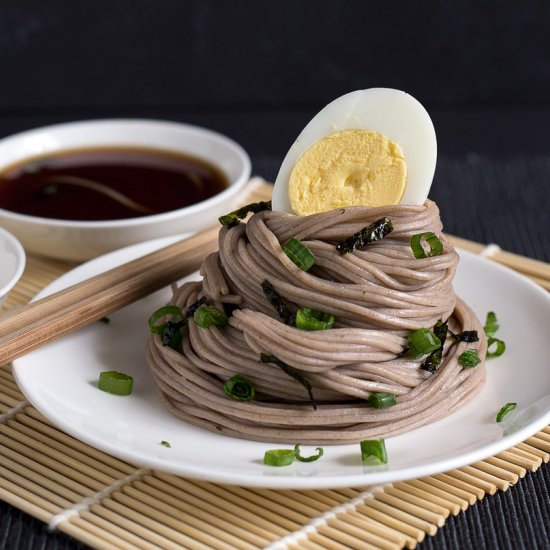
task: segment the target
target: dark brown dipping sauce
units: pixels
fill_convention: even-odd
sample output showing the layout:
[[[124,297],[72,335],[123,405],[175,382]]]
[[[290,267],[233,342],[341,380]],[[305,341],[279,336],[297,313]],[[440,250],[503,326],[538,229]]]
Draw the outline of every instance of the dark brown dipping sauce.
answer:
[[[124,219],[170,211],[199,202],[215,195],[224,190],[228,184],[226,177],[218,168],[194,157],[163,150],[131,147],[125,148],[100,148],[72,150],[30,159],[7,168],[0,175],[0,208],[23,214],[51,218],[86,221]]]

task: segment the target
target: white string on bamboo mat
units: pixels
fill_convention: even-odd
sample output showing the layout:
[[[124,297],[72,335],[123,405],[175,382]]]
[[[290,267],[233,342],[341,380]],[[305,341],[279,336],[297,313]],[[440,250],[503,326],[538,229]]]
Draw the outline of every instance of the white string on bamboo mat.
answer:
[[[320,527],[327,525],[330,520],[336,519],[338,515],[354,510],[360,505],[364,504],[365,499],[373,496],[373,492],[379,489],[383,489],[383,485],[378,486],[373,486],[362,492],[358,496],[343,504],[337,506],[317,517],[296,531],[267,546],[264,550],[285,550],[292,544],[297,544],[305,539],[312,533],[317,533]]]
[[[0,414],[0,424],[3,424],[21,412],[26,406],[31,404],[27,401],[22,401],[4,413]]]
[[[481,256],[491,258],[502,251],[501,247],[497,244],[491,243],[486,246],[483,249],[479,254]]]
[[[55,530],[59,524],[70,519],[72,516],[79,515],[82,510],[87,510],[93,505],[100,502],[104,498],[111,496],[112,493],[127,484],[130,484],[139,479],[144,475],[150,473],[149,469],[141,468],[143,469],[138,469],[133,473],[119,480],[102,490],[88,497],[84,498],[81,502],[77,503],[71,507],[66,509],[52,517],[48,523],[48,529],[51,531]]]

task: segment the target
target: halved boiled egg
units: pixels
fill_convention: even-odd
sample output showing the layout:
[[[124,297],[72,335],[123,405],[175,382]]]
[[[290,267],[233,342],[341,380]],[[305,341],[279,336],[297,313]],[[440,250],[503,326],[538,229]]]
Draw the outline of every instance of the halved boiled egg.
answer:
[[[303,215],[307,215],[342,207],[359,205],[378,206],[394,204],[422,205],[428,196],[436,166],[437,146],[435,131],[428,113],[418,101],[403,91],[385,88],[373,88],[349,93],[336,99],[319,112],[303,130],[285,157],[275,182],[272,199],[272,209]]]

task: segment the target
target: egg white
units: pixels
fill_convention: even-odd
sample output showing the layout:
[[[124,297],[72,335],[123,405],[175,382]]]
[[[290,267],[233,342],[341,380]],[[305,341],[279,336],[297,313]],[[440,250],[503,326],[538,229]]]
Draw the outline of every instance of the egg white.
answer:
[[[424,107],[412,96],[402,91],[388,88],[373,88],[351,92],[344,95],[331,102],[312,119],[300,134],[288,152],[282,163],[274,185],[272,200],[272,209],[293,213],[288,194],[290,176],[295,165],[305,151],[316,142],[326,136],[342,130],[359,129],[379,132],[398,144],[402,150],[408,170],[407,185],[400,204],[413,205],[422,205],[428,196],[435,171],[437,155],[437,144],[435,130],[430,117]]]

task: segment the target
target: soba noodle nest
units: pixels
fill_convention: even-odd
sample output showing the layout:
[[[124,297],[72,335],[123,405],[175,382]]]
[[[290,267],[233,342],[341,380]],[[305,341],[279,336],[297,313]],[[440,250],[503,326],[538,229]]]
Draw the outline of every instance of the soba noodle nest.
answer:
[[[463,404],[482,387],[485,377],[484,361],[474,368],[463,368],[457,357],[467,349],[476,349],[483,359],[487,345],[482,326],[470,308],[453,292],[452,282],[459,257],[443,232],[437,206],[429,200],[422,206],[350,207],[304,217],[269,211],[257,213],[245,224],[219,230],[219,251],[205,259],[201,271],[204,280],[176,287],[171,302],[184,310],[203,295],[207,304],[222,308],[227,304],[236,305],[227,327],[201,328],[191,321],[186,326],[180,352],[163,345],[158,334],[151,335],[147,348],[148,361],[166,407],[183,421],[233,437],[291,444],[338,444],[394,435],[441,419]],[[440,367],[434,374],[419,368],[425,357],[413,360],[407,352],[407,335],[421,327],[432,328],[439,319],[448,320],[451,331],[477,330],[481,341],[467,344],[447,338]],[[284,324],[264,294],[260,283],[269,281],[293,311],[306,307],[333,314],[336,320],[332,330],[306,331]],[[395,227],[388,236],[357,251],[341,255],[334,244],[386,215]],[[410,246],[410,236],[429,231],[438,235],[445,249],[441,255],[416,260]],[[313,251],[317,262],[308,272],[302,271],[287,256],[281,247],[294,236]],[[254,385],[257,397],[251,401],[238,401],[224,394],[223,383],[238,373]],[[260,362],[260,353],[276,356],[309,380],[318,408],[314,410],[305,387],[274,364]],[[396,395],[397,405],[375,410],[366,400],[372,392],[386,392]]]

